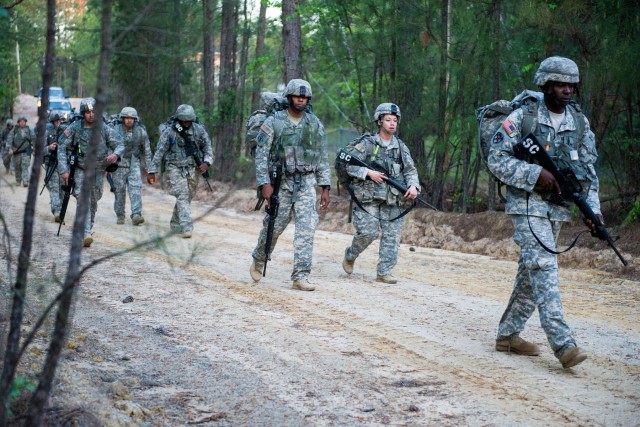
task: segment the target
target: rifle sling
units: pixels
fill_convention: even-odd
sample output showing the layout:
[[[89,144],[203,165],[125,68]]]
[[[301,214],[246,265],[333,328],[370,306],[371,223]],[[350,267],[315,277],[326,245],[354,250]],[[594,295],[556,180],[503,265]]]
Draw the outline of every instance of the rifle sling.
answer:
[[[407,214],[416,206],[417,202],[414,200],[413,204],[402,212],[397,216],[391,219],[386,219],[378,217],[374,215],[365,209],[361,203],[357,198],[354,193],[351,187],[350,182],[346,186],[351,198],[361,210],[375,218],[383,221],[387,221],[391,222],[401,218]]]
[[[555,251],[547,247],[538,237],[533,230],[529,219],[530,217],[528,210],[530,193],[526,192],[526,201],[527,219],[530,231],[533,236],[543,249],[549,253],[557,255],[567,252],[573,248],[582,234],[589,230],[585,230],[579,233],[565,250],[561,251]]]

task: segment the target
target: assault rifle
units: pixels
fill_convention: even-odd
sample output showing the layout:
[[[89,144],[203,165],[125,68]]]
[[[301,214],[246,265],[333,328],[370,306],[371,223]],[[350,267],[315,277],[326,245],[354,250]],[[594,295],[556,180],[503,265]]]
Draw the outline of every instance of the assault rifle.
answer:
[[[199,167],[203,162],[195,143],[187,132],[185,128],[181,125],[179,121],[174,121],[173,127],[180,135],[184,140],[186,144],[186,154],[192,157],[196,163],[196,167]],[[202,175],[206,182],[208,186],[210,191],[213,192],[213,190],[209,181],[210,176],[208,170],[206,172],[202,173]]]
[[[268,206],[264,209],[269,217],[267,227],[265,242],[265,257],[263,273],[263,277],[266,276],[266,270],[267,262],[271,260],[270,257],[275,221],[277,217],[280,203],[279,198],[279,192],[281,184],[283,172],[283,163],[281,157],[279,157],[271,164],[270,175],[270,179],[273,190]]]
[[[376,163],[372,163],[370,164],[363,161],[347,152],[342,148],[338,153],[338,159],[350,165],[363,167],[383,173],[385,176],[385,182],[399,191],[404,195],[408,190],[407,185],[391,177],[389,172],[382,166]],[[419,196],[415,199],[428,208],[438,211],[435,207]]]
[[[607,230],[588,204],[585,198],[581,195],[582,187],[577,178],[571,169],[564,169],[560,170],[554,163],[543,146],[532,133],[528,133],[519,143],[514,146],[514,153],[517,158],[533,163],[537,164],[552,173],[561,190],[555,202],[569,201],[573,201],[578,208],[587,220],[591,221],[594,227],[591,231],[592,236],[599,238],[601,240],[606,241],[625,266],[628,264],[614,244],[614,240]],[[549,201],[553,203],[554,199]]]
[[[67,185],[63,185],[64,194],[63,199],[61,206],[60,217],[60,224],[58,229],[57,236],[59,236],[60,231],[63,224],[66,213],[71,195],[75,186],[75,181],[74,177],[77,163],[78,159],[78,142],[74,142],[71,146],[71,153],[69,159],[69,174],[68,181]]]
[[[51,152],[48,165],[47,166],[45,175],[44,186],[39,194],[41,195],[44,190],[47,186],[52,177],[56,170],[58,165],[57,152],[57,148],[55,151]]]

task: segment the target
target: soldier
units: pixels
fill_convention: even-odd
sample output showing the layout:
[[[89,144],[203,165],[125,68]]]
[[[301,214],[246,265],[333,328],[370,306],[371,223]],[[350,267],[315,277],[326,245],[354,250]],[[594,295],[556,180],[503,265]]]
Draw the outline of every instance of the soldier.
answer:
[[[80,101],[80,112],[82,119],[75,121],[66,128],[60,142],[58,152],[58,167],[61,179],[68,186],[70,169],[67,156],[75,146],[78,156],[74,179],[75,179],[74,196],[79,197],[83,185],[92,185],[90,213],[85,220],[83,247],[88,247],[93,243],[92,233],[98,202],[102,198],[104,172],[108,165],[112,165],[118,162],[124,153],[124,145],[121,136],[101,120],[96,118],[94,110],[95,106],[95,98],[85,98]],[[98,148],[95,178],[94,182],[85,182],[85,154],[88,150],[93,126],[99,126],[101,131],[101,137]]]
[[[127,187],[131,204],[131,215],[132,223],[137,226],[145,222],[142,215],[141,178],[141,167],[147,168],[151,163],[151,153],[150,142],[145,127],[140,123],[137,111],[132,107],[124,107],[115,121],[114,128],[124,140],[125,151],[122,159],[119,163],[118,168],[112,175],[115,186],[115,193],[114,210],[117,216],[117,224],[125,224],[125,208]]]
[[[13,157],[13,161],[16,180],[16,185],[21,185],[28,188],[30,176],[30,164],[33,148],[32,144],[35,143],[36,137],[34,130],[27,126],[27,119],[23,114],[17,118],[18,125],[8,134],[6,146],[8,150],[8,155]]]
[[[383,103],[378,106],[374,114],[374,120],[378,127],[378,133],[374,135],[366,133],[348,145],[345,151],[365,162],[378,164],[388,171],[391,177],[407,185],[408,189],[404,195],[396,189],[385,183],[386,174],[364,167],[349,165],[346,170],[349,175],[354,178],[350,185],[352,197],[357,198],[357,205],[353,207],[353,223],[356,230],[351,246],[346,248],[342,266],[347,275],[353,272],[355,260],[378,236],[381,231],[376,281],[395,285],[397,279],[390,273],[397,262],[397,255],[402,230],[405,199],[415,200],[420,189],[418,175],[408,147],[395,135],[401,116],[400,108],[392,103]]]
[[[190,203],[196,191],[198,183],[198,175],[206,173],[213,160],[213,152],[211,140],[203,125],[198,122],[193,106],[183,104],[176,109],[175,119],[164,127],[148,172],[147,180],[151,185],[155,180],[155,173],[160,167],[166,172],[169,186],[169,193],[177,199],[170,222],[170,226],[173,231],[182,233],[182,238],[191,238],[193,230],[193,221],[190,207]],[[197,150],[197,157],[201,160],[201,164],[196,164],[192,150]]]
[[[531,356],[539,355],[541,351],[538,345],[526,341],[519,336],[537,306],[541,323],[551,347],[564,368],[569,368],[583,362],[588,355],[577,346],[571,330],[565,320],[559,291],[557,255],[546,251],[536,239],[555,252],[557,239],[562,223],[571,219],[571,212],[568,207],[551,203],[548,196],[561,190],[550,172],[535,164],[530,164],[515,157],[513,147],[523,136],[521,130],[527,115],[532,116],[535,123],[533,133],[544,145],[552,159],[561,168],[569,167],[580,180],[587,202],[600,219],[602,218],[598,196],[599,182],[594,167],[597,156],[594,135],[585,116],[571,100],[579,82],[579,70],[574,61],[561,57],[550,57],[541,62],[533,80],[544,95],[544,101],[530,107],[526,106],[511,113],[493,137],[487,164],[493,174],[507,185],[506,213],[511,216],[514,227],[514,240],[520,248],[519,266],[511,298],[499,324],[496,340],[496,350]],[[587,226],[594,227],[588,220]],[[532,114],[526,109],[533,108]]]
[[[51,173],[50,178],[46,185],[50,195],[50,207],[56,223],[60,223],[60,216],[62,193],[60,182],[60,178],[57,172],[57,151],[59,142],[61,119],[58,113],[50,114],[49,121],[46,126],[46,150],[44,156],[44,160],[43,164],[46,169],[45,179],[47,174]]]
[[[324,211],[328,206],[331,180],[327,154],[326,134],[323,125],[314,114],[305,110],[312,96],[311,86],[307,81],[300,79],[293,79],[287,85],[282,95],[288,99],[288,109],[277,112],[265,120],[256,138],[257,143],[255,162],[257,183],[261,190],[261,194],[268,206],[273,193],[273,189],[269,174],[269,162],[275,157],[283,159],[285,171],[279,193],[280,206],[278,214],[275,220],[273,238],[270,251],[274,248],[278,238],[295,215],[294,252],[294,263],[292,275],[293,289],[305,291],[312,291],[316,288],[309,284],[307,279],[311,270],[314,235],[318,220],[315,185],[322,187],[320,208]],[[260,233],[257,245],[252,253],[253,261],[250,268],[251,277],[256,282],[261,279],[266,258],[265,250],[267,229],[269,215],[265,215],[264,226]]]
[[[6,127],[2,131],[0,138],[0,152],[2,156],[2,161],[6,170],[6,174],[11,174],[11,164],[12,156],[8,154],[9,152],[9,147],[7,146],[8,138],[9,133],[14,129],[14,122],[11,118],[6,121]]]

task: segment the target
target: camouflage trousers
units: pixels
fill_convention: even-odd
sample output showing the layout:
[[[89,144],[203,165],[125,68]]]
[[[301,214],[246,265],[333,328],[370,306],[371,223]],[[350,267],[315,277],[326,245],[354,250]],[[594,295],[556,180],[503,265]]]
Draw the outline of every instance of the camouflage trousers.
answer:
[[[531,233],[526,215],[513,215],[512,220],[515,230],[513,238],[520,248],[519,266],[509,304],[503,315],[498,328],[497,339],[501,339],[523,331],[526,323],[537,307],[538,308],[541,325],[547,336],[548,341],[556,356],[560,357],[566,347],[576,345],[572,332],[564,318],[559,288],[558,276],[557,255],[546,252]],[[550,221],[546,218],[529,216],[531,227],[536,235],[549,249],[556,250],[556,242],[562,223]]]
[[[378,236],[381,230],[379,250],[379,259],[377,267],[377,275],[389,275],[397,263],[397,255],[400,242],[402,226],[404,222],[404,218],[400,218],[393,221],[387,220],[398,216],[402,211],[399,207],[386,204],[387,203],[367,203],[362,205],[368,212],[364,212],[359,206],[353,206],[353,224],[356,230],[351,246],[347,249],[346,256],[347,260],[352,261],[356,259]]]
[[[31,155],[24,152],[22,153],[13,155],[14,169],[16,181],[17,185],[21,183],[29,184],[30,176],[30,171]]]
[[[91,235],[97,210],[98,202],[102,197],[104,182],[104,172],[101,170],[97,170],[95,178],[93,182],[87,183],[85,181],[85,171],[81,169],[76,169],[74,177],[76,184],[74,187],[73,193],[74,197],[79,198],[83,185],[90,185],[93,187],[91,192],[89,213],[85,220],[84,233],[84,237],[87,237]]]
[[[7,173],[10,173],[12,156],[8,154],[8,151],[5,147],[2,151],[2,161]]]
[[[52,214],[55,216],[59,214],[61,209],[61,204],[64,192],[62,189],[61,179],[56,168],[46,186],[49,192],[50,196],[50,206]],[[46,164],[45,166],[45,173],[46,171]]]
[[[304,185],[298,189],[294,199],[294,193],[288,189],[281,188],[279,193],[280,203],[278,215],[275,220],[272,244],[270,248],[272,252],[279,237],[293,218],[295,217],[295,227],[293,244],[294,250],[294,260],[291,280],[304,280],[310,275],[312,264],[312,255],[315,232],[319,219],[316,209],[316,192],[311,180],[307,180]],[[257,263],[263,263],[266,258],[265,250],[267,229],[269,216],[265,215],[263,222],[263,227],[259,235],[258,243],[252,254]]]
[[[196,170],[194,166],[188,166],[180,167],[168,164],[165,171],[167,181],[169,189],[169,193],[177,199],[175,204],[170,222],[170,226],[172,230],[184,233],[193,231],[193,222],[190,203],[196,192],[198,181]]]
[[[124,219],[125,213],[126,195],[128,190],[131,207],[131,218],[142,215],[142,199],[141,195],[142,181],[140,167],[140,160],[133,158],[129,166],[120,166],[112,175],[115,187],[115,193],[114,210],[118,218]]]

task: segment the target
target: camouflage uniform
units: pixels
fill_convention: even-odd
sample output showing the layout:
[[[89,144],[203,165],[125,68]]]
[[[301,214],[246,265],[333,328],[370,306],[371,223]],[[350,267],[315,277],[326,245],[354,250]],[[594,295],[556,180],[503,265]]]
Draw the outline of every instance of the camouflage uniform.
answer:
[[[186,143],[173,126],[166,126],[162,133],[148,172],[152,175],[163,166],[169,188],[169,193],[177,199],[170,222],[171,229],[178,232],[189,233],[193,232],[193,221],[190,207],[190,203],[196,191],[200,174],[196,169],[197,166],[192,156],[187,154]],[[211,140],[203,125],[195,121],[195,113],[193,113],[192,123],[187,132],[191,137],[200,153],[203,162],[211,165],[213,158],[213,152]],[[180,108],[187,107],[193,112],[193,107],[180,105],[176,114],[180,121]]]
[[[8,119],[0,137],[0,154],[7,174],[11,173],[11,164],[12,156],[8,154],[9,148],[7,145],[9,133],[11,132],[15,125],[12,119]]]
[[[141,167],[147,168],[151,163],[151,153],[150,142],[145,128],[136,118],[136,121],[131,129],[127,130],[123,123],[119,123],[115,124],[114,129],[120,134],[124,141],[125,150],[122,160],[118,163],[118,168],[112,175],[115,187],[115,193],[114,210],[119,220],[124,221],[125,214],[126,194],[128,188],[131,207],[131,218],[141,218],[142,214],[142,203],[141,190],[142,184],[141,171]]]
[[[26,125],[26,119],[22,115],[18,120],[18,124],[9,134],[7,140],[7,149],[13,150],[13,159],[16,181],[19,186],[22,183],[25,187],[28,186],[30,178],[30,166],[31,156],[36,138],[35,131]],[[23,119],[25,122],[25,126],[20,128],[19,124]]]
[[[562,223],[571,219],[571,210],[567,207],[549,203],[547,195],[534,191],[542,167],[514,158],[513,146],[524,136],[521,132],[524,113],[522,108],[511,113],[494,136],[488,159],[488,165],[492,173],[507,185],[507,199],[505,212],[512,217],[515,230],[513,239],[520,248],[519,266],[510,302],[500,322],[497,334],[497,340],[520,334],[537,306],[540,316],[540,320],[551,347],[559,359],[568,348],[577,347],[571,330],[564,318],[559,289],[557,255],[545,251],[530,232],[529,221],[535,234],[549,249],[556,250],[557,239]],[[533,132],[546,147],[550,156],[558,166],[570,167],[581,182],[585,192],[584,196],[595,214],[601,214],[598,196],[599,183],[594,167],[597,156],[594,134],[590,129],[588,120],[571,105],[566,106],[565,115],[557,132],[552,124],[548,108],[542,101],[538,106],[536,125]],[[550,80],[563,82],[562,76],[554,76]],[[575,120],[583,120],[585,125],[579,124]]]
[[[88,150],[93,128],[86,128],[84,119],[75,121],[65,129],[58,148],[58,170],[60,175],[69,172],[68,158],[72,145],[77,144],[78,148],[78,160],[74,174],[75,186],[73,192],[74,197],[78,198],[84,184],[92,185],[90,213],[85,220],[84,238],[91,236],[98,204],[103,192],[105,170],[107,166],[105,159],[110,154],[115,154],[121,158],[124,153],[124,146],[121,136],[114,130],[105,124],[100,117],[96,117],[93,126],[101,126],[101,137],[98,148],[95,179],[93,183],[85,183],[85,154]]]
[[[397,263],[397,255],[404,218],[392,219],[398,217],[406,207],[404,196],[396,189],[385,183],[379,184],[366,179],[368,168],[349,165],[346,170],[355,180],[350,184],[354,195],[366,211],[357,206],[353,206],[353,224],[356,230],[351,246],[346,250],[345,259],[352,262],[377,238],[381,229],[381,233],[377,271],[378,276],[388,276]],[[394,136],[390,142],[385,146],[378,135],[365,134],[347,146],[345,150],[354,156],[368,163],[378,163],[391,173],[391,177],[405,184],[409,187],[413,185],[419,192],[420,188],[418,174],[408,148],[401,140]]]
[[[286,170],[281,183],[279,194],[280,207],[275,221],[271,251],[274,248],[279,237],[294,216],[295,217],[294,248],[294,263],[291,278],[294,282],[305,280],[310,273],[312,264],[312,254],[315,230],[319,220],[316,208],[316,196],[315,185],[330,187],[331,181],[325,130],[319,119],[312,113],[305,111],[298,125],[289,119],[288,109],[277,112],[265,120],[256,138],[257,144],[255,159],[257,186],[271,183],[269,175],[270,156],[283,156]],[[267,228],[269,216],[265,215],[257,244],[252,255],[256,266],[261,267],[266,259],[265,249]],[[310,89],[306,96],[310,98]]]
[[[57,171],[54,171],[46,186],[50,195],[50,206],[52,214],[59,220],[59,216],[61,208],[61,202],[63,195],[62,187],[60,183],[61,179]],[[60,125],[56,126],[51,120],[46,126],[46,133],[45,140],[46,145],[43,165],[44,165],[46,171],[51,163],[57,161],[57,150],[55,155],[48,150],[48,146],[54,143],[59,144],[60,129]]]

